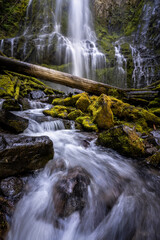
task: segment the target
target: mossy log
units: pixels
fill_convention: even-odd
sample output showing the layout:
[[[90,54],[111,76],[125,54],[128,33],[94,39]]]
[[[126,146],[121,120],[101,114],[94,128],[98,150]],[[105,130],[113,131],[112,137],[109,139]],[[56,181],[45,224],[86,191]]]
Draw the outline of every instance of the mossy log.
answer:
[[[149,101],[155,98],[155,96],[159,94],[159,89],[156,89],[156,88],[155,84],[150,86],[143,89],[135,90],[137,89],[124,89],[112,86],[107,84],[101,83],[91,80],[84,78],[79,77],[66,73],[58,71],[37,65],[24,62],[9,58],[2,56],[0,56],[0,63],[1,69],[5,69],[14,71],[32,76],[41,79],[56,83],[70,87],[82,90],[92,94],[99,95],[103,93],[109,95],[117,95],[115,96],[122,99],[124,98],[129,99],[134,98],[138,98],[145,99],[149,97]],[[158,81],[157,84],[159,83]]]
[[[103,93],[108,94],[109,90],[114,89],[116,89],[119,93],[123,95],[125,93],[124,89],[113,87],[109,85],[93,81],[88,79],[82,78],[66,73],[60,72],[55,70],[40,66],[24,62],[9,58],[1,56],[0,57],[0,65],[2,69],[5,69],[15,71],[19,73],[27,74],[31,76],[37,77],[37,78],[64,85],[69,87],[78,89],[94,94],[99,95]]]

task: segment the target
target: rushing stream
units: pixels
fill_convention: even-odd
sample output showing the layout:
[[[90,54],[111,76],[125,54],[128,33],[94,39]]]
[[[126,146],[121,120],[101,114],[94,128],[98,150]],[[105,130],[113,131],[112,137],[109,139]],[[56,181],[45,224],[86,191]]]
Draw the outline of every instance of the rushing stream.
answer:
[[[159,189],[160,177],[149,170],[138,167],[136,161],[122,157],[114,151],[96,146],[95,142],[95,138],[94,134],[84,133],[74,129],[74,125],[71,121],[71,130],[66,130],[62,120],[44,116],[42,112],[43,108],[49,108],[49,106],[37,104],[41,108],[37,109],[35,104],[30,104],[35,108],[17,113],[18,114],[31,120],[29,126],[23,134],[31,136],[37,136],[48,135],[53,142],[55,154],[53,160],[49,161],[44,170],[30,180],[27,186],[25,194],[18,204],[13,217],[11,227],[6,240],[106,240],[160,240],[160,220],[159,216],[160,212],[160,193]],[[77,210],[65,216],[61,216],[56,213],[56,207],[59,202],[55,201],[57,183],[67,176],[70,170],[77,166],[81,167],[89,179],[83,201],[84,206],[81,210]],[[67,180],[69,194],[72,190],[72,182]],[[55,168],[55,163],[63,162],[63,167]],[[73,209],[75,203],[73,198],[71,202]]]

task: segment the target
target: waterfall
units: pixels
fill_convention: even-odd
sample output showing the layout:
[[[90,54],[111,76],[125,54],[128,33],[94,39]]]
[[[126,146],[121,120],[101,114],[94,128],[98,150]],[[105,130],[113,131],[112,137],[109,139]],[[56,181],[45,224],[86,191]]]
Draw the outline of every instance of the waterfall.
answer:
[[[22,198],[18,203],[11,223],[11,227],[6,237],[6,240],[86,240],[100,240],[104,239],[111,240],[126,240],[130,239],[139,240],[156,240],[160,239],[160,231],[159,227],[160,221],[159,217],[160,211],[160,194],[159,187],[160,181],[159,176],[137,164],[135,160],[127,159],[121,156],[112,150],[99,147],[95,145],[94,137],[91,141],[91,135],[87,133],[84,134],[74,129],[70,130],[65,130],[61,120],[56,120],[50,119],[42,113],[43,109],[33,109],[15,113],[29,119],[29,126],[22,135],[37,136],[49,136],[54,145],[54,157],[39,174],[30,179],[27,185],[26,190]],[[68,180],[69,172],[77,167],[83,170],[85,175],[79,175],[79,180],[84,181],[85,177],[89,178],[89,184],[86,189],[83,181],[82,188],[78,189],[79,197],[75,199],[71,197],[72,188],[76,182],[74,182],[75,174],[72,179]],[[80,198],[83,204],[83,208],[69,213],[65,216],[57,215],[57,207],[60,201],[61,203],[60,207],[67,206],[71,209],[74,209],[76,202]],[[67,196],[55,201],[58,189],[62,190],[68,190]],[[36,121],[37,117],[44,119],[40,123]],[[82,189],[86,190],[86,194],[81,197]],[[87,147],[83,143],[90,141]],[[69,197],[69,205],[65,205]]]
[[[1,49],[3,49],[4,42],[10,42],[10,51],[9,55],[13,57],[20,57],[22,60],[34,62],[40,64],[44,63],[50,65],[59,65],[68,64],[67,71],[73,75],[95,79],[95,75],[96,69],[104,68],[106,60],[104,54],[98,50],[96,43],[97,39],[94,30],[92,15],[90,8],[90,0],[68,0],[66,1],[62,0],[50,1],[44,0],[37,1],[30,0],[26,12],[26,16],[24,26],[21,27],[20,34],[14,38],[5,40],[1,40]]]

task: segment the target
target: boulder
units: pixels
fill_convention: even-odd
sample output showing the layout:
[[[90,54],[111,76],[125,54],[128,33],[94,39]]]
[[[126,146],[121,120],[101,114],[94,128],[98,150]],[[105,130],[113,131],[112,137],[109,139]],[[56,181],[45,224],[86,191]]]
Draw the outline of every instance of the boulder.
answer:
[[[139,137],[135,130],[129,127],[124,125],[120,125],[110,129],[107,131],[100,133],[97,140],[97,143],[108,148],[111,148],[117,151],[121,154],[131,157],[136,158],[140,158],[145,156],[145,146],[143,142],[143,139]]]
[[[0,166],[0,178],[3,178],[17,174],[34,170],[39,169],[45,166],[45,165],[49,160],[53,158],[53,143],[47,136],[37,137],[21,136],[11,135],[3,135],[2,137],[1,135]]]
[[[29,93],[29,97],[34,100],[39,99],[46,97],[46,94],[41,90],[34,90],[36,91],[32,91]]]
[[[97,125],[99,129],[108,129],[114,126],[113,115],[111,108],[111,98],[104,94],[100,94],[102,95],[97,99],[89,106],[89,110],[91,114],[93,117],[93,122]]]
[[[89,98],[87,93],[83,92],[85,93],[82,93],[80,98],[78,99],[76,103],[76,107],[82,111],[82,112],[86,112],[91,102]]]
[[[160,166],[160,151],[157,152],[151,156],[147,158],[146,157],[146,162],[151,165],[155,167]]]
[[[66,217],[72,214],[73,212],[78,211],[82,211],[85,206],[87,202],[87,188],[90,183],[90,177],[88,173],[83,168],[79,167],[76,167],[69,169],[68,173],[66,176],[62,176],[55,185],[53,191],[53,198],[55,209],[55,210],[57,217],[62,217],[60,218]]]
[[[17,100],[13,99],[8,99],[4,101],[2,106],[2,110],[3,109],[10,111],[20,111],[21,109],[21,107]]]
[[[0,110],[0,123],[3,129],[4,129],[8,131],[10,131],[14,133],[20,133],[22,132],[28,127],[29,121],[26,119],[16,115],[8,111],[4,110]]]

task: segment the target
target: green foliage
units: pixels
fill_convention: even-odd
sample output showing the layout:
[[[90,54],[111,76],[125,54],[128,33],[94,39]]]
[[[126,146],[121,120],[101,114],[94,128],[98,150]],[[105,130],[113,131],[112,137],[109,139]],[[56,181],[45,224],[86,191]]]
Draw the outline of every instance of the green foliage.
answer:
[[[2,39],[5,38],[7,38],[14,37],[17,33],[19,29],[19,26],[20,22],[24,20],[26,12],[27,7],[29,0],[21,0],[12,2],[12,4],[10,0],[3,0],[3,7],[1,8],[0,17],[0,35]]]

